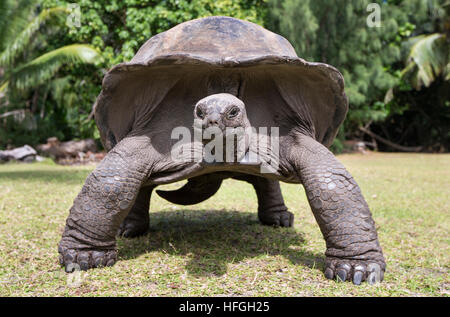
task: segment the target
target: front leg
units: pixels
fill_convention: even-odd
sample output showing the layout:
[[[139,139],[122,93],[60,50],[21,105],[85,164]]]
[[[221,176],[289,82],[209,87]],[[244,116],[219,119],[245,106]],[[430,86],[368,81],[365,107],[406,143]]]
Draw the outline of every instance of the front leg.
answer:
[[[330,279],[336,278],[343,281],[351,280],[358,285],[365,280],[372,284],[382,280],[385,269],[385,261],[379,244],[374,222],[367,204],[363,197],[359,188],[353,178],[327,148],[310,137],[300,136],[291,149],[289,161],[298,174],[304,186],[312,210],[326,242],[326,263],[325,276]]]
[[[141,187],[148,176],[151,156],[147,152],[151,148],[147,137],[125,138],[111,150],[99,165],[88,177],[81,191],[75,200],[70,212],[62,238],[59,244],[60,262],[69,272],[74,270],[74,265],[78,264],[83,271],[93,267],[110,266],[115,263],[117,255],[115,237],[119,227],[133,205]]]

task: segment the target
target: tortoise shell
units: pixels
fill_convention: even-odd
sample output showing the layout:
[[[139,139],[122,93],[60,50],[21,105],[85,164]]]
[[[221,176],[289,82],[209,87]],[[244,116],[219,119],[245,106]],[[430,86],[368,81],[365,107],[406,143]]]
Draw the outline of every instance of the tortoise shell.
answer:
[[[297,56],[293,47],[286,39],[253,23],[229,17],[216,16],[197,19],[182,23],[167,31],[154,36],[145,43],[130,62],[119,64],[110,69],[104,78],[101,92],[94,106],[95,119],[105,148],[109,150],[122,139],[131,133],[138,133],[155,115],[159,111],[166,111],[160,107],[167,107],[166,97],[179,92],[177,108],[170,108],[171,115],[176,116],[179,109],[186,107],[191,110],[196,101],[209,94],[208,85],[212,74],[218,75],[224,82],[222,86],[226,87],[226,78],[238,78],[242,84],[235,93],[244,101],[249,111],[249,118],[253,125],[262,125],[269,119],[276,124],[280,113],[289,119],[280,124],[286,126],[286,121],[290,122],[290,129],[301,128],[327,147],[331,144],[348,110],[348,102],[344,90],[343,76],[337,69],[327,64],[307,62]]]

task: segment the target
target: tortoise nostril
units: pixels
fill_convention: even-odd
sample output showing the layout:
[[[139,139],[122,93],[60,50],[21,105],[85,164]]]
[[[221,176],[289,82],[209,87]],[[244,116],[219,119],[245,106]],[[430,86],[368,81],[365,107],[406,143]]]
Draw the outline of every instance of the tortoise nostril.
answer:
[[[208,125],[217,125],[218,124],[218,120],[214,119],[208,119]]]
[[[219,125],[220,117],[220,115],[213,113],[206,118],[206,122],[207,126],[215,126]]]

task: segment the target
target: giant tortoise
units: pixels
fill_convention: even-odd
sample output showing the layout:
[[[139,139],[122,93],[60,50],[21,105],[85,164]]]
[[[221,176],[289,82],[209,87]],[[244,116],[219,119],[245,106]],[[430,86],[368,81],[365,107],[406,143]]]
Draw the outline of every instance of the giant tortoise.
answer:
[[[328,149],[347,113],[348,105],[342,74],[331,65],[308,62],[298,57],[290,43],[284,38],[252,23],[234,18],[217,16],[188,21],[150,38],[140,49],[131,61],[114,66],[104,77],[101,91],[94,106],[95,118],[107,156],[89,176],[72,206],[59,247],[60,263],[70,272],[77,264],[83,270],[96,267],[113,265],[117,257],[115,236],[132,237],[145,234],[149,226],[149,203],[152,190],[159,185],[187,179],[187,183],[176,191],[156,191],[169,201],[180,204],[193,204],[209,198],[218,190],[223,179],[232,178],[249,182],[255,189],[258,201],[258,218],[263,225],[290,227],[293,223],[293,217],[284,204],[279,181],[302,184],[314,215],[326,242],[325,277],[342,281],[352,281],[356,284],[366,281],[372,284],[383,279],[385,263],[370,210],[353,178]],[[195,136],[186,140],[186,134]]]

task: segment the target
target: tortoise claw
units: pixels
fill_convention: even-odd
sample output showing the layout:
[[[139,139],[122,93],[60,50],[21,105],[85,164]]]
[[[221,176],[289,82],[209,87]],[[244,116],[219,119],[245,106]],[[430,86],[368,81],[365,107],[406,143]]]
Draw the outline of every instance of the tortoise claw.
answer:
[[[353,284],[358,285],[360,285],[362,283],[363,277],[363,272],[359,271],[356,271],[353,276]]]
[[[341,260],[333,259],[333,260],[327,262],[327,266],[325,270],[324,274],[327,279],[333,279],[335,278],[337,282],[352,281],[356,285],[360,285],[363,281],[367,281],[368,284],[373,285],[382,281],[384,277],[384,272],[381,265],[378,263],[368,261],[356,260],[349,261],[347,260],[342,260],[345,263],[340,263]]]
[[[117,258],[117,250],[110,250],[98,251],[92,250],[86,251],[71,249],[64,249],[66,250],[61,250],[60,263],[65,269],[65,273],[71,273],[78,270],[82,270],[85,271],[92,268],[107,266],[112,266],[115,262]]]

